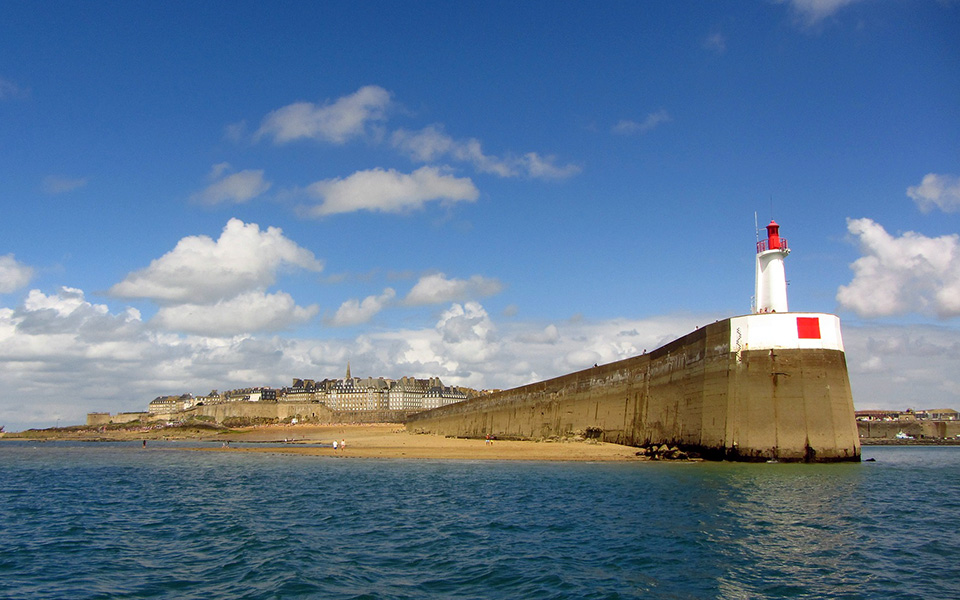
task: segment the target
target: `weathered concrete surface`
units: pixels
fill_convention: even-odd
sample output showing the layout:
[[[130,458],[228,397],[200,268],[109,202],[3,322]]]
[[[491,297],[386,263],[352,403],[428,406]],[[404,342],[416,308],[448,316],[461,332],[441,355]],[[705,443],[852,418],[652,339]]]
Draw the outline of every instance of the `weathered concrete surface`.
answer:
[[[497,436],[507,438],[535,439],[581,432],[597,436],[604,441],[636,446],[663,443],[702,453],[707,458],[752,461],[770,460],[820,462],[860,460],[860,448],[844,354],[838,350],[794,348],[731,351],[730,319],[702,328],[650,353],[411,416],[406,422],[409,429],[465,437]]]

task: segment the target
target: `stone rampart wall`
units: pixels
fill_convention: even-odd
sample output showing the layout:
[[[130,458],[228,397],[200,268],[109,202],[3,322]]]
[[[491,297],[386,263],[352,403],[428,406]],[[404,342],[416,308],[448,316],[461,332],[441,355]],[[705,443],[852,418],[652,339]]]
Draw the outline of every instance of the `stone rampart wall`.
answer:
[[[858,421],[857,424],[860,437],[867,439],[896,439],[897,433],[902,432],[917,439],[936,438],[954,438],[960,435],[960,421],[910,421],[898,422],[872,421]]]
[[[604,441],[630,445],[668,444],[702,452],[706,457],[742,460],[830,461],[859,459],[860,449],[843,351],[818,349],[730,350],[730,320],[724,320],[700,329],[650,353],[411,416],[407,428],[463,437],[496,437],[532,439],[581,433],[597,436]]]
[[[87,426],[95,427],[110,424],[123,424],[143,420],[147,420],[151,417],[150,413],[144,412],[125,412],[114,415],[102,412],[87,413]]]
[[[296,417],[300,422],[323,424],[344,423],[403,423],[412,411],[332,411],[326,405],[319,403],[262,402],[233,402],[200,406],[175,415],[176,418],[195,416],[211,417],[219,423],[231,418],[256,419],[273,419],[284,420]],[[171,419],[172,415],[163,415],[161,419]]]
[[[152,413],[146,412],[109,414],[111,413],[96,412],[87,414],[87,426],[95,427],[110,424],[123,424],[141,420],[150,422],[163,421],[174,421],[194,417],[209,417],[220,423],[232,418],[245,419],[284,420],[296,417],[301,422],[324,424],[349,423],[365,424],[372,423],[403,423],[414,411],[387,410],[373,411],[332,411],[321,403],[260,402],[233,402],[199,406],[184,411],[167,413]]]

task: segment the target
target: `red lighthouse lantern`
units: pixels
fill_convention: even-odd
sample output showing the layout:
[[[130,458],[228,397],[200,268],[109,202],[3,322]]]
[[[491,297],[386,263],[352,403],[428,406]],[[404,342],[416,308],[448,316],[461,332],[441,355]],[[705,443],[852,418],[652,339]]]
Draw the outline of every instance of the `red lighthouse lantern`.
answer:
[[[772,219],[770,223],[766,226],[768,237],[768,250],[774,250],[781,249],[781,242],[779,234],[779,225]]]

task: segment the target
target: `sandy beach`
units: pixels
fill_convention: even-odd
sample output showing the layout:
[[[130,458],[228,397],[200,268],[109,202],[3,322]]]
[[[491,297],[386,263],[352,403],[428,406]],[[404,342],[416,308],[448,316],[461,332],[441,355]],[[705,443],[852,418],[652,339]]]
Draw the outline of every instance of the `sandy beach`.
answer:
[[[377,425],[289,426],[270,426],[216,437],[218,440],[275,442],[286,441],[284,446],[197,448],[205,451],[238,452],[261,452],[363,458],[458,459],[483,460],[553,460],[576,461],[612,461],[637,460],[635,448],[590,441],[554,441],[550,442],[514,441],[450,438],[436,435],[410,433],[399,424],[381,424]],[[304,446],[305,443],[332,443],[347,444],[335,450],[331,447]]]
[[[134,441],[149,440],[194,440],[221,443],[213,446],[206,444],[192,448],[198,451],[227,452],[262,452],[354,458],[457,459],[478,460],[595,461],[637,461],[636,448],[581,439],[542,441],[517,441],[451,438],[430,434],[418,434],[407,431],[402,424],[322,425],[299,424],[295,425],[269,425],[220,431],[188,428],[174,428],[147,430],[128,429],[100,431],[94,430],[46,430],[25,432],[21,434],[7,434],[6,439],[35,439],[91,441]],[[336,440],[339,446],[345,441],[345,448],[317,447],[316,444],[331,444]],[[261,442],[263,446],[252,445],[234,446],[233,442]]]

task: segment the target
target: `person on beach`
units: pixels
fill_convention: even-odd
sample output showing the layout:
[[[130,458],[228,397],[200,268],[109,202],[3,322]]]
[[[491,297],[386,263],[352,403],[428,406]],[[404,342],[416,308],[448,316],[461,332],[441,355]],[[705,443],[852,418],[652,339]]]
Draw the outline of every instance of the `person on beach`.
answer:
[[[345,439],[342,439],[340,445],[341,451],[345,451],[345,445],[346,447]]]
[[[334,452],[336,452],[338,448],[338,442],[335,440],[334,440],[332,445]]]

